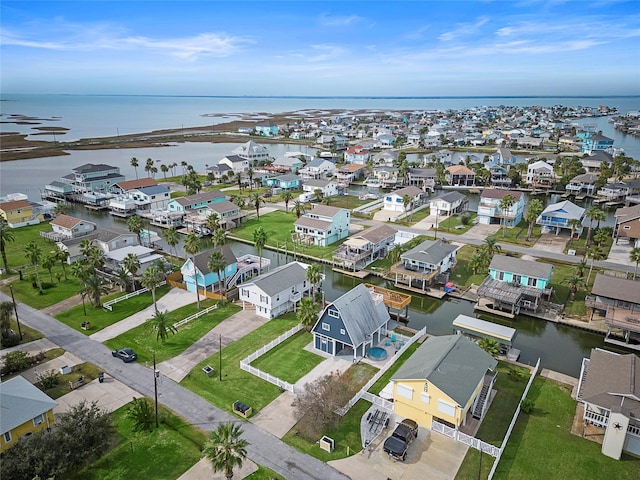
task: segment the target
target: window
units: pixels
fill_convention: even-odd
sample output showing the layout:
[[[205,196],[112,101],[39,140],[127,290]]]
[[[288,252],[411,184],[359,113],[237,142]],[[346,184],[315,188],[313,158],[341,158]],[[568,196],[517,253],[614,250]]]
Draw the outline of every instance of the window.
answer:
[[[329,331],[330,331],[330,324],[326,323],[327,322],[322,322],[322,330]]]
[[[340,329],[340,334],[342,335],[346,335],[346,333],[345,329]]]
[[[439,411],[449,416],[454,417],[455,415],[456,408],[455,406],[441,400],[438,400],[438,411]]]
[[[426,393],[422,392],[424,393],[421,393],[420,398],[423,403],[425,403],[429,404],[430,402],[430,395]]]
[[[504,272],[500,271],[499,270],[496,274],[496,278],[499,280],[503,281],[504,279]]]
[[[33,418],[33,422],[34,426],[36,426],[42,424],[44,421],[44,416],[45,415],[41,414]]]
[[[512,278],[513,283],[521,284],[522,277],[521,275],[513,274],[513,280]]]
[[[623,230],[630,230],[631,228],[630,226],[626,225],[627,226],[623,226]]]
[[[529,277],[527,283],[528,286],[536,287],[538,279],[537,278],[533,278]]]
[[[413,389],[410,388],[406,386],[399,384],[397,388],[397,392],[399,396],[401,396],[410,400],[412,400],[413,394]]]
[[[340,318],[339,315],[338,311],[331,309],[328,310],[328,315],[334,318]]]
[[[9,431],[4,433],[4,439],[5,443],[8,443],[12,441],[12,439],[11,432]]]

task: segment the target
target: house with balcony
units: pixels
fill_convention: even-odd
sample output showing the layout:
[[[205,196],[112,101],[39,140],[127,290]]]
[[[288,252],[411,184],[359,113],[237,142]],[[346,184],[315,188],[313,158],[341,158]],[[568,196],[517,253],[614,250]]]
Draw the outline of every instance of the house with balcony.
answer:
[[[112,187],[110,191],[116,195],[121,195],[126,193],[134,189],[145,187],[158,185],[158,183],[154,178],[149,177],[142,178],[133,180],[129,180],[115,183]]]
[[[420,188],[425,192],[434,192],[436,181],[436,175],[437,173],[435,168],[410,168],[408,172],[407,184],[411,186],[416,186]]]
[[[120,168],[104,164],[92,164],[88,163],[72,169],[70,174],[61,177],[61,181],[71,186],[74,193],[98,193],[105,194],[111,191],[115,184],[125,181],[125,177],[120,172]]]
[[[448,184],[454,186],[471,186],[475,185],[475,174],[472,170],[467,167],[463,165],[451,165],[445,169],[445,178]]]
[[[306,296],[310,296],[314,286],[307,280],[306,270],[310,265],[299,262],[291,262],[264,273],[243,284],[238,285],[239,299],[242,303],[243,310],[250,308],[255,308],[256,315],[268,319],[272,319],[290,311],[294,311],[302,298]]]
[[[597,151],[611,151],[613,148],[614,140],[601,134],[597,133],[588,133],[582,140],[582,152],[590,155]]]
[[[270,122],[260,123],[255,125],[255,130],[258,135],[265,137],[270,137],[277,136],[279,131],[279,126]]]
[[[632,247],[640,247],[640,204],[628,207],[618,208],[615,213],[616,223],[614,229],[614,235],[617,244],[619,238],[627,238]]]
[[[247,168],[255,166],[262,162],[270,160],[269,152],[268,148],[251,140],[232,150],[232,156],[236,156],[248,160]],[[276,127],[276,135],[277,133],[277,125]]]
[[[339,187],[338,182],[333,180],[314,179],[310,179],[305,181],[302,185],[303,192],[308,193],[315,193],[316,190],[321,190],[323,198],[328,197],[337,196],[339,193]]]
[[[356,361],[366,356],[368,349],[380,343],[383,337],[387,335],[390,316],[382,295],[367,287],[363,284],[359,284],[325,307],[319,316],[317,321],[311,330],[314,349],[319,353],[332,356],[349,355]]]
[[[403,418],[411,418],[421,426],[431,430],[433,422],[439,422],[452,426],[457,430],[466,425],[471,418],[484,418],[497,374],[497,360],[483,350],[473,341],[462,335],[429,336],[390,379],[393,383],[393,412]]]
[[[226,199],[225,193],[218,191],[209,191],[183,197],[179,197],[171,200],[168,202],[167,209],[170,214],[179,213],[185,214],[202,213],[206,213],[208,206],[222,202]]]
[[[587,174],[588,173],[600,173],[602,170],[602,164],[605,163],[609,165],[609,166],[613,165],[613,155],[607,151],[599,150],[594,152],[587,157],[581,159],[581,162]]]
[[[335,178],[339,183],[347,186],[351,183],[358,180],[362,179],[364,177],[366,170],[366,165],[356,164],[348,164],[339,168],[336,173]]]
[[[230,283],[230,279],[234,278],[238,268],[238,260],[232,250],[228,245],[223,245],[214,249],[221,252],[225,260],[225,269],[221,272],[213,272],[209,269],[208,262],[212,252],[203,252],[196,255],[193,258],[189,257],[182,266],[180,270],[187,290],[191,292],[195,293],[196,289],[196,280],[199,292],[201,290],[220,293],[220,285],[223,281],[228,287]]]
[[[508,175],[508,170],[504,167],[500,165],[494,164],[490,164],[493,162],[487,162],[485,166],[489,171],[490,174],[489,183],[495,187],[506,188],[512,185],[512,179]]]
[[[604,429],[601,451],[606,456],[619,460],[624,452],[634,455],[640,455],[640,398],[638,394],[640,390],[640,356],[633,354],[621,354],[597,348],[591,350],[590,358],[583,358],[576,400],[583,404],[583,419],[585,423]]]
[[[447,216],[460,213],[467,210],[469,202],[469,199],[461,193],[457,191],[451,191],[430,200],[430,213],[438,215]]]
[[[373,155],[372,159],[375,165],[384,165],[391,166],[396,164],[399,155],[398,152],[391,150],[386,150]]]
[[[348,269],[359,270],[364,268],[371,263],[380,258],[385,258],[388,253],[393,247],[395,243],[396,229],[388,225],[381,225],[368,228],[361,232],[350,237],[333,253],[334,262],[338,263]]]
[[[414,290],[425,293],[430,290],[430,286],[436,283],[444,284],[448,281],[450,273],[456,263],[457,246],[440,240],[427,240],[402,254],[399,262],[392,266],[387,277],[393,280],[396,287]]]
[[[105,266],[111,271],[116,272],[121,269],[125,269],[125,260],[129,254],[133,255],[138,259],[140,266],[136,273],[137,276],[142,275],[147,269],[155,264],[159,261],[164,263],[164,257],[160,254],[156,253],[155,249],[139,245],[132,245],[110,251],[105,254]]]
[[[360,164],[364,165],[368,162],[371,155],[370,150],[361,145],[357,144],[359,145],[352,146],[346,149],[344,153],[344,162],[350,164]]]
[[[57,244],[61,248],[67,251],[69,255],[66,263],[70,264],[85,257],[81,253],[81,245],[85,240],[90,242],[101,250],[105,254],[129,246],[139,245],[138,237],[135,233],[115,231],[103,228],[98,228],[93,231],[83,236],[59,240]]]
[[[576,176],[572,178],[565,188],[566,192],[570,194],[577,195],[585,194],[586,195],[594,195],[596,187],[596,183],[598,180],[598,175],[593,173],[584,173]]]
[[[516,156],[512,154],[508,148],[501,147],[493,154],[489,156],[490,160],[491,161],[498,165],[507,166],[511,166],[516,164],[517,160]]]
[[[415,186],[408,186],[389,193],[384,196],[383,209],[400,213],[405,213],[423,204],[426,197],[425,193],[419,188]],[[411,198],[411,203],[405,206],[404,199],[405,194]]]
[[[501,312],[508,312],[512,317],[523,311],[536,312],[543,306],[543,302],[550,300],[553,290],[550,283],[554,267],[550,264],[495,254],[489,266],[489,275],[482,283],[478,289],[478,306]]]
[[[572,220],[579,220],[581,224],[584,219],[585,209],[575,204],[568,200],[564,200],[547,206],[536,220],[536,224],[541,225],[544,231],[555,231],[556,235],[560,234],[562,230],[567,230],[575,235],[579,237],[583,229],[582,225],[576,228],[572,226]]]
[[[395,188],[398,182],[398,168],[391,166],[376,166],[370,176],[363,181],[364,185],[371,188]]]
[[[324,158],[316,157],[305,165],[299,172],[300,175],[303,180],[316,179],[324,179],[334,176],[337,170],[335,163]]]
[[[300,188],[301,184],[301,178],[294,174],[286,174],[267,178],[264,182],[265,185],[272,188],[278,188],[282,190],[295,190]]]
[[[481,194],[478,209],[478,214],[477,218],[479,223],[488,225],[493,224],[503,224],[503,219],[505,220],[508,227],[513,227],[518,225],[522,220],[524,214],[525,204],[525,198],[522,192],[518,191],[501,189],[493,189],[485,188]],[[500,203],[508,194],[514,199],[514,203],[508,209],[504,210],[500,207]]]
[[[41,211],[37,208],[37,205],[27,200],[14,200],[0,203],[0,217],[4,219],[10,228],[18,228],[24,226],[37,224],[44,220],[44,216]]]
[[[550,189],[555,185],[556,177],[553,166],[544,161],[540,160],[532,163],[527,166],[527,172],[525,178],[525,182],[535,190],[540,189]]]
[[[128,190],[124,193],[110,199],[109,204],[110,213],[115,216],[128,217],[133,215],[147,213],[153,210],[162,210],[166,209],[171,198],[170,193],[170,189],[164,185],[157,184],[144,187],[133,188]]]
[[[349,145],[349,138],[343,135],[337,134],[323,134],[317,139],[317,143],[326,147],[333,148],[338,151],[345,150]]]
[[[228,178],[234,175],[233,169],[227,164],[215,164],[217,165],[208,166],[206,169],[207,177],[209,178],[213,177],[215,179],[219,179],[225,176]]]
[[[246,172],[252,165],[252,161],[238,155],[228,155],[219,160],[218,164],[221,166],[225,165],[232,170],[231,171],[235,175],[239,173],[242,174]],[[229,175],[227,172],[227,176]]]
[[[640,281],[606,275],[597,273],[590,295],[585,298],[585,303],[587,307],[592,309],[591,320],[597,312],[604,316],[607,329],[606,340],[613,333],[623,336],[627,343],[632,336],[640,336]]]
[[[295,174],[304,166],[304,162],[300,158],[299,156],[285,155],[284,156],[274,160],[272,164],[273,167],[280,168],[284,169],[294,174]]]
[[[609,183],[596,192],[599,198],[612,202],[622,202],[630,196],[636,195],[640,193],[640,180],[632,180],[625,182],[613,183]]]
[[[60,214],[49,223],[52,229],[51,235],[46,235],[46,237],[56,241],[80,237],[88,234],[96,230],[97,227],[95,223],[68,215],[64,214]]]
[[[346,209],[322,205],[317,205],[310,211],[305,213],[294,222],[293,242],[302,242],[310,245],[327,246],[340,240],[348,236],[350,221],[350,211]]]
[[[53,409],[59,404],[23,377],[19,375],[8,380],[3,380],[0,390],[0,408],[2,412],[0,416],[0,453],[6,451],[21,441],[38,432],[45,430],[49,431],[55,424]]]
[[[208,216],[206,211],[205,214],[205,222],[209,215],[215,215],[218,219],[221,228],[228,230],[240,226],[243,220],[248,214],[230,200],[224,200],[221,202],[215,203],[207,206]]]

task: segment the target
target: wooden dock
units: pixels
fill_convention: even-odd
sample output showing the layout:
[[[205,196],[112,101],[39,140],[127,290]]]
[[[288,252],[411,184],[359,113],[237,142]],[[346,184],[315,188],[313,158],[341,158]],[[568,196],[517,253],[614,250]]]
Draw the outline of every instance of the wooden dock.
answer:
[[[515,319],[515,315],[508,312],[505,312],[501,310],[497,310],[483,305],[476,304],[474,307],[474,310],[478,310],[484,312],[511,319]]]
[[[364,270],[354,271],[350,270],[346,270],[335,267],[332,270],[332,271],[345,275],[361,279],[365,278],[371,274],[371,272]]]

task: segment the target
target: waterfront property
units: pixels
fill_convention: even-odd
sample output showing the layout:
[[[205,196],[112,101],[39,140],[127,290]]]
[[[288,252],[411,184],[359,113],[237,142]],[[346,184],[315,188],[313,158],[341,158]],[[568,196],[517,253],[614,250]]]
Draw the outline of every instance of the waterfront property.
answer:
[[[309,244],[320,246],[327,246],[340,240],[348,236],[350,221],[350,211],[346,209],[322,205],[317,205],[310,211],[305,213],[294,222],[294,227],[293,240]]]
[[[398,171],[397,167],[384,165],[382,166],[376,166],[370,176],[366,178],[363,182],[365,186],[373,188],[395,188],[398,181]]]
[[[613,148],[614,140],[610,138],[598,133],[594,134],[590,133],[587,133],[582,140],[582,152],[590,155],[597,151],[611,151]]]
[[[199,289],[209,290],[212,292],[224,282],[234,278],[238,268],[238,260],[228,245],[223,245],[214,249],[221,252],[225,261],[225,266],[223,272],[211,271],[208,265],[208,261],[212,252],[203,252],[196,255],[192,258],[188,258],[182,266],[180,270],[187,290],[196,293],[196,282]]]
[[[521,221],[524,213],[525,205],[525,197],[523,193],[519,191],[496,189],[489,189],[485,188],[481,194],[480,201],[478,207],[478,214],[477,218],[479,223],[488,225],[493,224],[503,224],[503,218],[509,228],[518,225]],[[500,206],[501,202],[506,195],[510,195],[514,199],[514,203],[507,209],[503,210]]]
[[[92,164],[88,163],[72,169],[70,174],[65,175],[61,177],[61,182],[71,187],[71,191],[65,188],[61,188],[57,185],[46,186],[44,190],[51,190],[52,195],[59,194],[67,195],[71,193],[81,194],[86,193],[98,193],[105,194],[111,191],[115,184],[125,181],[125,177],[120,172],[119,167],[112,166],[104,164]]]
[[[472,170],[467,167],[463,165],[453,165],[446,168],[445,174],[445,178],[449,185],[458,186],[471,186],[475,185],[475,174]]]
[[[640,282],[597,273],[590,295],[586,297],[585,302],[586,306],[592,309],[591,316],[592,320],[596,311],[604,314],[607,330],[606,339],[614,331],[624,334],[627,343],[632,335],[640,337]]]
[[[477,306],[483,307],[496,311],[502,311],[506,310],[513,316],[524,310],[531,312],[537,312],[543,304],[543,300],[549,301],[553,292],[550,283],[554,267],[550,264],[526,260],[502,255],[494,255],[489,267],[490,273],[478,289],[479,300]]]
[[[258,135],[266,137],[270,137],[278,135],[278,131],[279,129],[278,125],[274,124],[270,122],[266,122],[264,123],[260,123],[255,125],[255,130]]]
[[[337,170],[335,163],[324,158],[317,157],[307,163],[304,167],[299,170],[299,174],[303,180],[316,179],[325,179],[328,177],[334,176]]]
[[[228,155],[219,160],[218,165],[225,165],[231,169],[232,174],[241,174],[245,172],[252,166],[251,161],[246,158],[242,157],[238,155]]]
[[[300,188],[301,182],[301,178],[294,174],[285,174],[274,177],[269,177],[265,179],[263,183],[267,186],[273,188],[278,188],[282,190],[291,190]]]
[[[295,309],[303,297],[309,296],[314,286],[306,279],[306,270],[310,265],[298,262],[292,262],[260,275],[247,282],[238,286],[239,292],[239,298],[242,302],[243,311],[252,306],[258,316],[269,319],[276,318],[282,314]]]
[[[314,348],[319,351],[334,356],[344,353],[351,354],[354,360],[365,357],[368,349],[379,343],[388,332],[388,324],[390,317],[384,302],[383,296],[362,284],[355,287],[324,308],[311,331],[314,338]]]
[[[249,166],[255,166],[262,162],[270,160],[269,152],[268,148],[251,140],[232,150],[232,154],[245,159],[249,161]],[[275,132],[277,135],[277,125],[274,131],[273,129],[273,125],[264,125],[264,132]]]
[[[400,213],[405,213],[423,204],[425,197],[425,193],[419,188],[415,186],[409,186],[389,193],[385,195],[383,209]],[[411,202],[407,205],[405,205],[404,200],[405,195],[407,195],[411,198]]]
[[[165,258],[161,255],[156,253],[154,249],[138,245],[131,245],[108,252],[105,254],[106,266],[113,271],[116,272],[121,269],[126,270],[125,265],[125,260],[129,254],[133,255],[137,258],[140,265],[139,269],[136,271],[136,275],[140,275],[150,267],[155,264],[156,261],[161,261]]]
[[[357,145],[349,147],[345,150],[344,155],[344,162],[348,164],[361,164],[363,165],[367,163],[371,155],[370,150],[366,148],[361,145]]]
[[[433,420],[444,423],[458,429],[466,424],[470,415],[481,420],[486,412],[491,392],[497,373],[493,373],[497,366],[497,361],[483,350],[474,342],[462,335],[430,336],[393,375],[392,380],[394,385],[393,398],[393,412],[403,418],[411,418],[424,427],[431,429]]]
[[[584,405],[583,421],[585,425],[590,424],[604,429],[604,437],[601,450],[604,455],[620,460],[623,451],[640,456],[640,398],[637,394],[640,390],[640,357],[633,354],[620,354],[596,348],[592,349],[590,357],[583,359],[578,389],[577,400]]]
[[[340,183],[344,185],[349,185],[352,181],[358,180],[362,178],[366,169],[366,165],[356,164],[348,164],[339,168],[335,175],[335,179]]]
[[[506,188],[510,187],[512,183],[512,179],[508,176],[508,172],[507,168],[492,162],[488,162],[484,164],[490,174],[489,183],[495,187]]]
[[[164,185],[158,184],[129,189],[125,193],[110,199],[109,204],[110,214],[117,216],[126,217],[134,215],[147,213],[153,210],[165,210],[171,198],[170,193],[170,189]]]
[[[499,147],[496,152],[489,156],[490,160],[497,164],[511,166],[517,164],[517,159],[508,148]]]
[[[393,279],[396,287],[403,288],[416,289],[422,292],[430,291],[430,286],[435,283],[445,284],[449,278],[449,273],[456,263],[456,257],[457,247],[441,240],[426,240],[417,246],[402,254],[400,261],[391,267],[388,277]]]
[[[278,158],[274,160],[271,166],[276,168],[280,168],[290,172],[297,175],[298,170],[304,166],[304,162],[297,156],[295,156],[286,154],[282,157]],[[303,155],[300,151],[301,157]],[[290,153],[289,151],[285,153]]]
[[[241,225],[243,220],[247,215],[245,211],[229,200],[225,200],[208,205],[204,215],[207,217],[214,214],[218,219],[221,228],[228,230]]]
[[[432,214],[448,216],[462,212],[467,210],[469,201],[467,197],[461,193],[456,191],[452,191],[444,194],[439,197],[430,200],[430,213]]]
[[[37,432],[51,429],[55,422],[53,412],[58,403],[32,384],[22,376],[17,376],[8,380],[3,380],[0,390],[0,407],[2,411],[0,418],[0,452],[4,451]]]
[[[371,227],[347,239],[333,254],[334,261],[346,268],[356,270],[362,269],[379,258],[385,258],[389,251],[393,247],[397,230],[389,225],[383,225]]]
[[[132,190],[145,187],[158,185],[158,182],[154,179],[150,177],[146,177],[138,179],[123,181],[115,183],[110,190],[113,193],[117,195],[121,195],[126,193]]]
[[[582,225],[577,228],[571,225],[573,219],[582,222],[585,214],[585,209],[567,200],[561,202],[555,203],[547,206],[536,220],[536,224],[541,225],[544,231],[550,231],[555,230],[556,236],[564,229],[574,233],[578,238],[583,230]]]
[[[602,163],[604,162],[610,166],[613,165],[613,155],[610,153],[602,150],[598,150],[592,154],[587,157],[581,159],[581,162],[587,174],[588,173],[600,173],[602,169]]]
[[[201,213],[205,212],[208,206],[225,200],[226,196],[221,191],[209,191],[187,196],[176,198],[168,202],[167,209],[170,214],[179,213]]]
[[[471,339],[476,341],[486,338],[494,340],[498,342],[501,354],[506,355],[509,360],[516,361],[520,353],[518,349],[511,348],[517,333],[516,329],[465,315],[459,314],[452,323],[454,333],[465,335]]]
[[[634,247],[640,247],[640,205],[635,205],[633,206],[620,208],[616,210],[615,215],[616,222],[614,230],[614,235],[617,244],[618,238],[628,238],[630,243]]]
[[[540,189],[550,189],[555,185],[556,177],[553,166],[544,161],[540,160],[527,165],[527,172],[525,178],[525,182],[535,190]]]
[[[596,187],[596,183],[598,179],[598,175],[593,173],[584,173],[576,176],[572,178],[565,188],[566,192],[570,194],[578,195],[582,194],[593,195]]]
[[[337,196],[339,192],[338,187],[338,183],[330,179],[325,180],[323,179],[309,179],[302,184],[302,188],[304,192],[310,194],[314,194],[316,190],[321,190],[323,198],[328,197]]]
[[[23,226],[37,224],[44,220],[44,216],[32,203],[25,199],[0,203],[0,215],[7,223],[10,228],[18,228]]]
[[[90,242],[101,250],[105,254],[124,247],[137,245],[139,244],[137,235],[129,232],[118,232],[102,228],[98,228],[92,232],[80,237],[60,240],[58,243],[59,246],[67,251],[69,256],[66,262],[70,264],[82,258],[81,249],[81,245],[85,240]]]
[[[410,168],[408,174],[408,185],[416,186],[420,188],[424,191],[428,191],[433,192],[435,188],[435,180],[437,173],[435,168]]]
[[[84,236],[96,230],[97,227],[95,223],[89,221],[64,214],[60,214],[51,221],[52,232],[42,232],[41,235],[56,241]]]

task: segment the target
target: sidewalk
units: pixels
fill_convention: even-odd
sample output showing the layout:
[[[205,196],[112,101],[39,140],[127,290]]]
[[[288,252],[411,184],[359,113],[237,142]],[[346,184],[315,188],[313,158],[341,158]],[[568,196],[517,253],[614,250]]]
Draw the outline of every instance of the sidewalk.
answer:
[[[54,414],[66,413],[71,407],[76,405],[82,401],[89,403],[96,401],[99,407],[108,411],[113,411],[130,402],[134,397],[139,398],[144,396],[108,375],[106,375],[102,384],[96,379],[89,383],[84,385],[57,399],[58,405],[54,409]]]
[[[154,305],[150,306],[110,326],[91,335],[90,338],[101,343],[117,336],[133,328],[142,324],[147,320],[155,316]],[[196,298],[195,293],[190,292],[177,288],[173,288],[165,295],[157,300],[157,305],[158,311],[173,311],[179,308],[196,302]]]
[[[8,348],[2,350],[0,354],[0,364],[4,364],[3,363],[2,357],[8,353],[16,351],[22,351],[28,353],[32,355],[52,349],[59,346],[45,338],[34,341]]]
[[[226,479],[224,472],[218,472],[214,474],[211,463],[208,459],[204,457],[177,479],[179,480],[199,480],[203,479],[222,480]],[[243,463],[241,469],[234,468],[233,473],[233,479],[243,479],[258,470],[258,466],[247,458]]]

